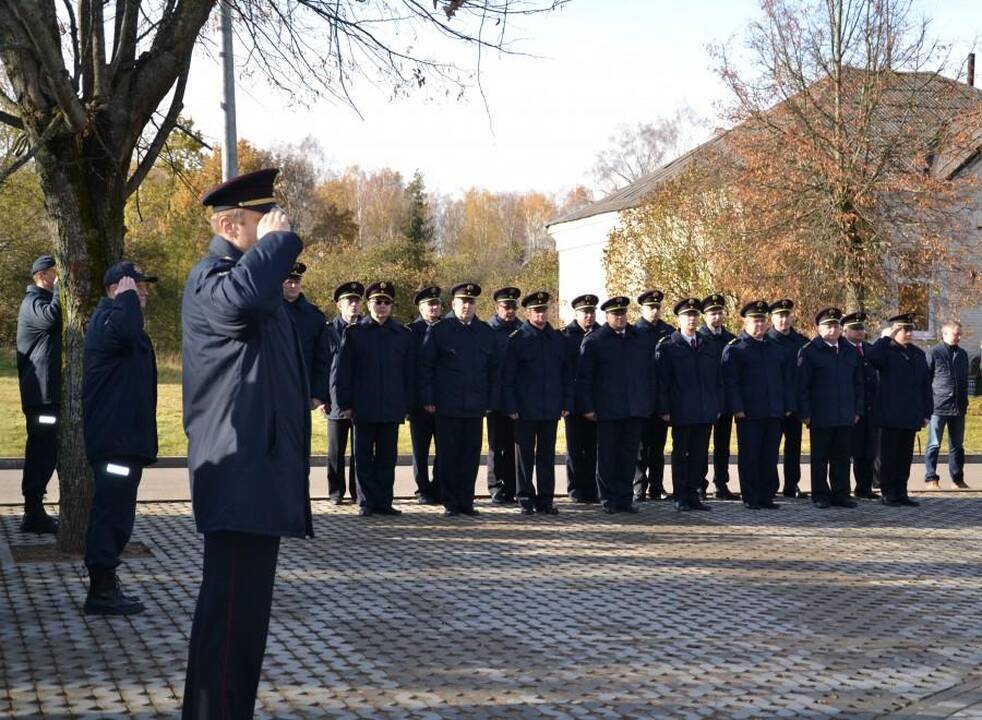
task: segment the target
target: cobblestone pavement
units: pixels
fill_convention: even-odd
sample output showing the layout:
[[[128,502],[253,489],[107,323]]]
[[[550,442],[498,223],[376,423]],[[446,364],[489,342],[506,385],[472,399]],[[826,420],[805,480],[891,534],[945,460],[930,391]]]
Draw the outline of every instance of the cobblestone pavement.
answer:
[[[522,518],[515,509],[482,506],[480,518],[442,518],[436,509],[404,504],[402,518],[357,518],[351,508],[315,503],[316,540],[287,540],[281,551],[274,609],[256,716],[268,718],[482,718],[827,717],[982,718],[982,492],[926,496],[920,509],[893,509],[866,502],[857,510],[815,510],[807,500],[788,502],[780,512],[746,511],[739,504],[713,502],[713,512],[678,514],[667,504],[647,503],[639,516],[606,516],[593,507],[562,504],[559,516]],[[133,540],[149,545],[154,556],[127,560],[122,573],[126,587],[146,600],[148,612],[128,619],[85,618],[80,612],[86,586],[81,562],[7,564],[0,574],[0,717],[91,718],[174,717],[182,694],[186,646],[199,575],[201,545],[186,503],[145,503],[140,506]],[[0,508],[0,543],[39,542],[17,533],[18,508]]]

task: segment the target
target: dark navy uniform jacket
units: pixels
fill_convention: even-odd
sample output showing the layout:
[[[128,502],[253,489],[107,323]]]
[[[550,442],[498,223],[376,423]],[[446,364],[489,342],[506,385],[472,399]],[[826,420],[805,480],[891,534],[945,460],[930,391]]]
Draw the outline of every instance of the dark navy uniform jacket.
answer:
[[[698,346],[694,350],[680,331],[675,331],[672,335],[662,339],[657,346],[656,359],[658,370],[658,415],[670,415],[670,424],[676,425],[713,424],[722,412],[725,402],[721,366],[716,344],[698,337]]]
[[[717,354],[717,358],[721,361],[723,351],[727,344],[737,337],[724,327],[721,327],[718,335],[714,333],[704,324],[698,328],[697,333],[701,340],[711,343]]]
[[[293,303],[284,300],[288,313],[296,325],[300,337],[311,396],[326,402],[329,401],[329,386],[330,362],[328,357],[327,328],[326,318],[316,305],[308,302],[302,292]]]
[[[344,331],[340,352],[335,360],[331,375],[332,396],[336,397],[340,410],[352,409],[355,421],[382,423],[402,423],[413,404],[416,353],[411,332],[390,317],[381,325],[370,317],[366,317]]]
[[[189,459],[194,514],[199,533],[226,531],[278,536],[312,535],[308,482],[310,430],[310,397],[299,334],[283,303],[282,286],[303,246],[294,232],[267,233],[244,254],[221,237],[212,238],[208,254],[190,271],[183,295],[182,320],[184,427],[189,440]]]
[[[501,411],[502,399],[500,394],[503,387],[503,375],[505,359],[509,336],[521,326],[522,322],[517,319],[510,322],[506,322],[502,320],[494,313],[486,323],[495,332],[497,347],[497,360],[499,375],[497,386],[498,394],[494,399],[492,406],[494,410]]]
[[[865,357],[879,372],[879,385],[872,420],[875,427],[899,429],[920,429],[924,420],[929,420],[933,409],[933,398],[929,370],[924,351],[912,344],[903,347],[891,338],[885,337],[876,340]]]
[[[797,395],[797,411],[800,419],[808,419],[811,428],[849,427],[853,425],[856,417],[864,415],[863,364],[856,350],[844,340],[840,340],[834,348],[826,343],[820,336],[807,343],[799,352],[796,377]]]
[[[547,323],[541,331],[526,321],[509,337],[503,374],[502,412],[507,414],[518,413],[520,419],[532,421],[559,420],[563,411],[572,412],[573,406],[574,378],[571,359],[563,336]]]
[[[628,324],[623,334],[618,334],[607,323],[586,336],[582,344],[576,376],[576,410],[582,414],[595,412],[599,421],[652,417],[654,412],[657,389],[656,367],[653,349],[647,336]]]
[[[786,335],[772,328],[765,333],[767,339],[776,343],[782,350],[788,370],[785,382],[788,383],[787,391],[791,394],[795,404],[797,400],[797,391],[796,378],[798,353],[809,342],[808,338],[792,327]],[[797,414],[796,408],[792,410]]]
[[[420,376],[422,346],[431,325],[421,317],[417,318],[404,326],[410,331],[411,343],[414,349],[414,366],[416,370],[416,376],[414,379],[414,404],[411,409],[413,413],[423,412],[420,403],[420,396],[419,389],[421,385]],[[440,322],[439,318],[436,322]]]
[[[420,405],[436,405],[436,414],[451,417],[480,417],[486,414],[498,397],[498,385],[500,380],[498,339],[496,333],[485,323],[475,317],[467,326],[455,317],[444,320],[430,328],[424,340],[420,358]]]
[[[581,347],[584,337],[593,332],[600,327],[595,322],[587,332],[582,329],[575,319],[560,331],[565,341],[568,355],[570,359],[571,368],[574,378],[574,408],[573,412],[578,415],[584,412],[576,403],[575,382]]]
[[[863,374],[863,419],[868,421],[872,413],[878,386],[878,373],[875,367],[869,362],[868,354],[872,346],[869,342],[862,341],[863,354],[861,358]],[[859,356],[859,352],[854,345],[846,340],[843,340],[843,347]]]
[[[124,459],[147,465],[156,461],[158,449],[156,418],[157,392],[157,370],[154,349],[144,329],[144,318],[137,293],[133,291],[118,293],[115,299],[102,298],[91,318],[84,341],[82,399],[83,427],[87,456],[90,463]]]
[[[634,325],[635,328],[644,333],[649,333],[654,345],[664,338],[671,336],[676,329],[661,319],[657,319],[654,324],[642,317]]]
[[[926,357],[931,376],[933,395],[933,414],[948,416],[964,415],[968,408],[968,381],[969,359],[965,350],[959,346],[950,348],[942,342],[929,349]]]
[[[328,382],[333,371],[333,365],[337,358],[345,332],[350,327],[340,315],[336,315],[325,327],[325,344],[327,355],[327,372]],[[342,420],[341,412],[336,398],[331,393],[330,402],[330,410],[327,417],[332,420]],[[360,317],[353,324],[360,322]]]
[[[17,363],[21,401],[23,409],[60,404],[62,312],[59,295],[34,285],[28,285],[19,311],[16,336]]]
[[[744,413],[747,419],[783,418],[785,414],[793,409],[794,403],[790,369],[784,350],[774,341],[766,338],[758,341],[743,331],[725,347],[722,357],[722,369],[728,414]]]

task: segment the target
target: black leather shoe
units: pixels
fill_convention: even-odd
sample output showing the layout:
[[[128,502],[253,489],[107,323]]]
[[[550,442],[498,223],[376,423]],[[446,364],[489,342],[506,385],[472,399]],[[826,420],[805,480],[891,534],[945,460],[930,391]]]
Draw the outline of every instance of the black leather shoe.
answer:
[[[633,498],[633,502],[638,503],[646,502],[648,500],[647,499],[646,495],[640,494],[642,495],[634,495]]]
[[[815,499],[814,502],[815,507],[822,509],[826,509],[832,506],[831,501],[823,498],[821,499]]]
[[[535,513],[535,509],[527,506],[522,506],[520,512],[520,514],[524,516],[533,516]]]
[[[834,507],[847,508],[854,508],[858,507],[857,503],[849,499],[845,499],[837,500],[833,499],[830,504]]]
[[[20,528],[21,532],[27,533],[46,534],[57,534],[58,526],[58,521],[55,517],[49,516],[42,505],[37,505],[25,510]]]
[[[886,506],[891,507],[900,507],[904,504],[897,499],[889,498],[884,495],[881,499],[881,503]]]
[[[456,517],[459,515],[458,511],[449,509],[445,509],[443,513],[444,517]]]
[[[683,512],[691,511],[693,508],[688,502],[684,501],[677,501],[675,504],[676,511]]]
[[[899,499],[899,503],[903,506],[912,507],[919,507],[921,502],[915,501],[908,497],[904,497]]]
[[[491,500],[492,504],[499,505],[511,505],[515,503],[515,499],[511,497],[504,494],[496,494],[491,496]]]
[[[855,497],[863,499],[871,500],[875,500],[880,498],[879,494],[872,491],[867,492],[859,492],[855,493]]]
[[[417,499],[417,503],[421,505],[434,505],[438,503],[435,500],[429,496],[425,495],[420,495]]]
[[[715,499],[725,501],[737,501],[741,499],[741,495],[733,493],[726,488],[716,489],[715,495]]]
[[[99,583],[94,581],[87,596],[83,609],[84,614],[110,616],[124,616],[136,614],[145,611],[145,606],[137,599],[124,594],[115,576],[112,579],[112,583],[100,588]]]
[[[698,500],[701,501],[705,501],[707,498],[707,493],[705,488],[703,488],[698,491]]]
[[[472,517],[480,515],[480,511],[472,507],[473,508],[469,508],[460,510],[461,514]]]
[[[770,509],[768,510],[780,509],[781,507],[780,505],[772,501],[766,501],[759,504],[762,509]]]
[[[691,504],[691,509],[699,511],[710,511],[711,507],[701,501],[697,501]]]
[[[620,510],[630,514],[636,514],[640,512],[640,508],[635,504],[630,505],[625,507]]]
[[[358,511],[358,515],[362,517],[367,517],[373,515],[373,510],[365,506],[360,506]]]
[[[664,502],[672,500],[672,496],[664,492],[661,492],[656,495],[653,495],[651,499],[655,501]]]
[[[744,505],[746,509],[755,510],[760,510],[761,508],[760,504],[756,503],[749,502],[745,502]]]
[[[792,499],[804,499],[809,498],[809,493],[800,490],[796,488],[790,491],[785,491],[782,493],[784,497]]]
[[[537,513],[545,515],[559,515],[559,510],[553,506],[547,506],[545,507],[541,507],[537,509]]]
[[[604,506],[603,509],[604,513],[609,514],[615,514],[621,511],[617,508],[610,506]]]
[[[961,489],[969,489],[969,485],[962,479],[954,479],[953,477],[952,481],[955,487]]]
[[[391,516],[399,516],[403,514],[401,510],[391,507],[381,508],[375,511],[377,514]]]

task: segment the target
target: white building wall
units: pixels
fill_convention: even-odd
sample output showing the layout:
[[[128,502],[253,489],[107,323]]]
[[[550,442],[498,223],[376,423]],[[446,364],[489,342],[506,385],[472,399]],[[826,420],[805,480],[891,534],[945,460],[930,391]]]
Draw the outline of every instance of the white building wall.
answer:
[[[575,315],[570,303],[576,296],[587,293],[597,294],[601,302],[606,299],[607,293],[602,262],[610,231],[616,227],[618,222],[618,212],[610,212],[569,222],[552,225],[548,229],[555,242],[559,265],[559,314],[564,323],[571,321]]]

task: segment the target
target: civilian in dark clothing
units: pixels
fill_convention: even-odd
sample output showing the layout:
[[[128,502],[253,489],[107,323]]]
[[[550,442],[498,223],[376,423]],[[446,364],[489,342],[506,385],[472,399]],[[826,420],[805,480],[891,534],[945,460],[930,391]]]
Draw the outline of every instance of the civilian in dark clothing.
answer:
[[[946,426],[949,431],[949,443],[948,464],[950,477],[955,486],[964,489],[969,487],[964,479],[964,446],[965,420],[968,407],[968,355],[960,345],[962,327],[958,321],[948,321],[942,327],[942,343],[934,346],[927,352],[927,362],[932,383],[933,409],[928,429],[928,440],[925,453],[925,479],[930,489],[937,489],[939,485],[937,466],[939,452]]]
[[[21,490],[25,500],[25,511],[20,531],[42,534],[55,534],[59,523],[45,512],[42,501],[48,484],[57,464],[58,421],[60,404],[62,312],[54,258],[46,255],[36,259],[30,268],[34,283],[28,286],[19,310],[16,335],[17,363],[21,403],[26,422],[27,438]]]
[[[879,372],[879,387],[874,406],[873,422],[880,430],[879,454],[881,502],[889,506],[916,506],[920,504],[910,498],[907,489],[913,453],[914,439],[919,429],[926,426],[932,414],[933,400],[929,368],[923,351],[913,344],[914,315],[907,313],[894,316],[887,321],[891,324],[871,347],[866,357]]]
[[[597,454],[597,424],[585,419],[576,404],[574,394],[574,411],[564,419],[567,453],[566,466],[567,494],[574,503],[595,503],[599,501],[596,479]],[[575,297],[571,303],[576,316],[561,332],[566,342],[567,351],[571,359],[571,367],[575,378],[582,343],[585,337],[596,329],[595,312],[599,300],[596,295],[586,294]]]
[[[145,274],[131,262],[121,261],[109,268],[103,278],[107,296],[102,298],[89,323],[84,344],[82,406],[86,453],[94,475],[94,493],[90,511],[86,539],[85,562],[90,578],[90,587],[84,606],[84,613],[100,615],[130,615],[144,611],[144,606],[138,599],[124,594],[116,576],[121,554],[131,536],[135,519],[137,492],[143,468],[156,461],[158,446],[156,422],[157,373],[154,349],[145,331],[143,310],[147,295],[147,284],[157,279]]]

